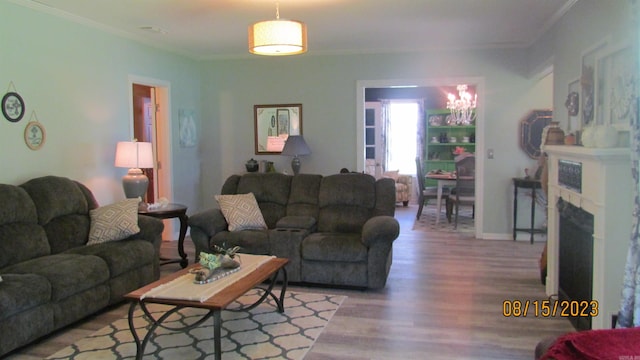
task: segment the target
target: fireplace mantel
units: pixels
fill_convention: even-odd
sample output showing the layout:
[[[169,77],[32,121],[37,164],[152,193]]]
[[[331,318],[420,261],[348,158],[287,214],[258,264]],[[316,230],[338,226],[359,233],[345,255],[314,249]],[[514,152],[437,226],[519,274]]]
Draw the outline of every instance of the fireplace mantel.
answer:
[[[592,328],[596,329],[611,328],[611,315],[617,314],[620,304],[623,276],[631,230],[633,197],[630,156],[630,148],[616,148],[600,149],[557,145],[559,146],[545,146],[544,150],[548,155],[549,182],[548,191],[548,211],[547,268],[546,291],[548,295],[558,294],[558,252],[559,215],[556,206],[559,197],[594,215],[593,254],[593,281],[592,298],[599,303],[599,316],[592,318]],[[581,190],[573,189],[563,185],[558,180],[558,166],[560,159],[581,164]]]

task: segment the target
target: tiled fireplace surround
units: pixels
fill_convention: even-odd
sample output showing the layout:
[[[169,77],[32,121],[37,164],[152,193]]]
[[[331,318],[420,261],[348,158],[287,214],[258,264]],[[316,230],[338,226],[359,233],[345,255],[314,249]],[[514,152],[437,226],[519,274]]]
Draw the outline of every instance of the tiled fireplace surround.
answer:
[[[592,329],[610,328],[612,316],[618,313],[620,304],[623,276],[631,230],[633,197],[629,148],[596,149],[577,146],[545,146],[545,151],[548,155],[549,178],[548,203],[548,255],[546,289],[548,295],[558,294],[559,255],[559,214],[556,204],[560,198],[594,215],[593,234],[593,278],[592,299],[599,302],[599,316],[592,318]],[[573,162],[581,168],[581,183],[574,188],[563,185],[566,181],[559,181],[558,165],[560,160]]]

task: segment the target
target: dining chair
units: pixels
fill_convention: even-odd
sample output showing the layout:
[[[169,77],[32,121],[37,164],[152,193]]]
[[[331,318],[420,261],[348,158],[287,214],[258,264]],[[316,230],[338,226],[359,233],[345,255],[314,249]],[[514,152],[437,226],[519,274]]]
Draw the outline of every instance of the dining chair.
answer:
[[[437,200],[437,187],[433,186],[425,187],[425,178],[426,174],[422,171],[422,161],[420,157],[416,157],[416,175],[418,183],[418,205],[419,205],[416,217],[416,219],[420,219],[423,209],[423,207],[427,205],[428,201],[432,199]],[[443,189],[442,199],[446,200],[448,196],[448,189]]]
[[[455,163],[456,171],[456,184],[448,198],[447,215],[449,222],[451,222],[451,212],[454,212],[454,229],[457,229],[458,222],[459,206],[461,205],[471,205],[473,209],[472,216],[473,218],[475,214],[475,156],[467,153],[467,155],[457,158]]]

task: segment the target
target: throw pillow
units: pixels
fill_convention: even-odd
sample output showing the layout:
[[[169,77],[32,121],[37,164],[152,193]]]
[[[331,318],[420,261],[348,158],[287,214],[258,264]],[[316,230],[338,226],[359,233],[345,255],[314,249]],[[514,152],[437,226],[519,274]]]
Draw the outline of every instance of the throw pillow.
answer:
[[[249,229],[268,229],[257,202],[253,193],[247,194],[229,195],[216,195],[215,197],[220,207],[221,211],[227,222],[229,231],[237,231]]]
[[[140,199],[127,199],[119,202],[94,209],[90,211],[91,225],[90,223],[89,239],[87,245],[97,244],[112,241],[116,241],[124,239],[141,231],[138,225],[138,206]]]

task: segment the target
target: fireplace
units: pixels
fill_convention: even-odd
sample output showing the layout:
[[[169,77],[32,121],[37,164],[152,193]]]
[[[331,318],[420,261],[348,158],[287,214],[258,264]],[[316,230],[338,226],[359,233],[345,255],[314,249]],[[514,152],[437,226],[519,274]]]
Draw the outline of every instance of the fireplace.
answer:
[[[592,301],[598,305],[598,316],[571,319],[576,328],[606,329],[611,327],[612,317],[619,311],[626,258],[631,230],[633,204],[630,153],[630,148],[615,148],[603,149],[556,145],[558,146],[545,146],[544,150],[548,155],[549,182],[548,187],[547,267],[546,292],[549,296],[557,295],[564,300]]]
[[[570,303],[584,301],[591,303],[592,297],[593,273],[593,215],[560,198],[557,204],[559,216],[559,252],[558,267],[559,271],[558,288],[558,298],[561,302],[565,300]],[[577,330],[591,330],[591,317],[570,317],[570,321]]]

